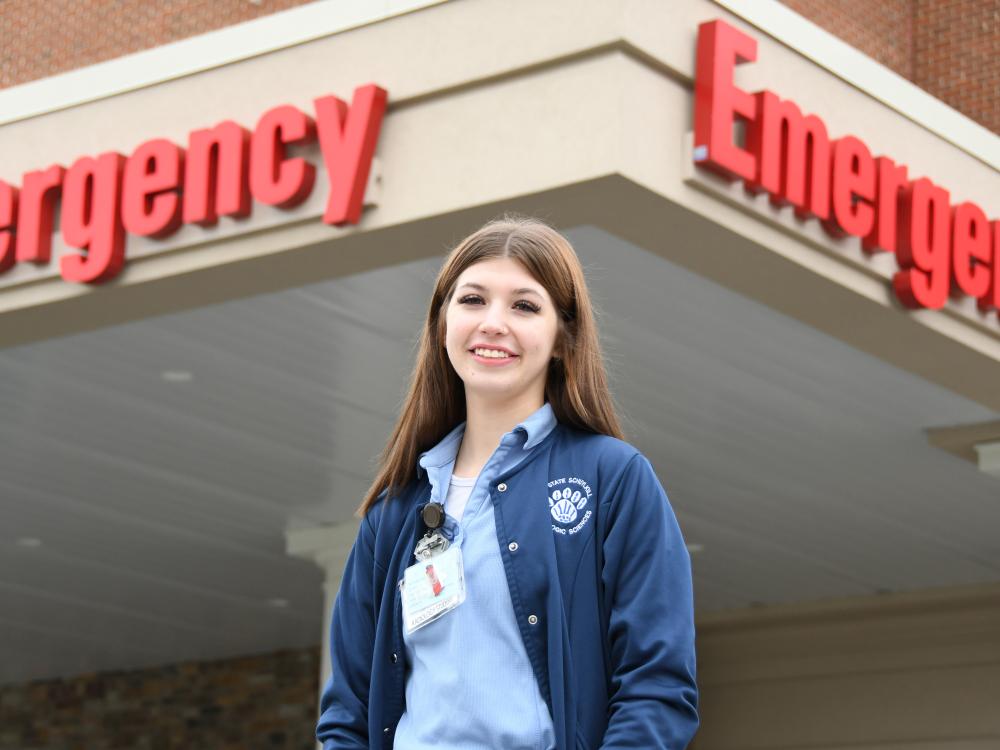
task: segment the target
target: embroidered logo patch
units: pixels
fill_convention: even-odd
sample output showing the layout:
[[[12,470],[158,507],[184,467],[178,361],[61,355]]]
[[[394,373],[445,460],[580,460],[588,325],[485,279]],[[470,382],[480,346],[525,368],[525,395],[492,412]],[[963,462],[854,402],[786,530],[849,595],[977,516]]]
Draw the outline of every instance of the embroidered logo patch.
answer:
[[[566,535],[576,534],[584,527],[592,514],[592,509],[585,509],[592,495],[592,490],[584,480],[577,477],[565,477],[547,482],[547,487],[549,508],[553,519],[552,529],[554,533]]]

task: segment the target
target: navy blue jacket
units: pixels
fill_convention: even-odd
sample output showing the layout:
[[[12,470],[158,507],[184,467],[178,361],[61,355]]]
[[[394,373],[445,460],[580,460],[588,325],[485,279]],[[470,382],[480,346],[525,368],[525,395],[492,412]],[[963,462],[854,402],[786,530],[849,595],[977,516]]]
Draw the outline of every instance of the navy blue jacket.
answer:
[[[489,489],[494,508],[498,540],[515,613],[529,659],[552,716],[559,750],[630,748],[682,750],[698,727],[692,588],[689,556],[668,499],[648,460],[627,442],[558,424],[523,463],[496,478]],[[395,727],[404,710],[406,678],[399,583],[413,560],[413,548],[426,529],[419,515],[432,490],[426,476],[418,476],[398,497],[382,498],[366,513],[347,563],[330,624],[332,675],[322,691],[317,736],[325,750],[392,748]]]

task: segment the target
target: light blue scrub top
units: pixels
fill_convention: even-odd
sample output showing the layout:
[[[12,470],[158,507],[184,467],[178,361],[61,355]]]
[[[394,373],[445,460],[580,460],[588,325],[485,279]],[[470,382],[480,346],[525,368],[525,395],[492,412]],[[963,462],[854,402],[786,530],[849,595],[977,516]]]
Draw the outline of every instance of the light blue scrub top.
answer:
[[[468,598],[459,607],[410,634],[404,633],[407,678],[405,691],[406,709],[397,726],[393,744],[396,750],[440,750],[450,748],[466,750],[555,750],[554,727],[530,663],[518,628],[500,552],[492,503],[487,490],[498,475],[518,465],[553,430],[557,421],[548,402],[502,437],[500,444],[482,469],[471,492],[460,523],[446,516],[445,530],[461,547]],[[432,489],[431,500],[445,504],[456,457],[466,425],[463,421],[433,448],[420,455],[419,466],[426,470]]]

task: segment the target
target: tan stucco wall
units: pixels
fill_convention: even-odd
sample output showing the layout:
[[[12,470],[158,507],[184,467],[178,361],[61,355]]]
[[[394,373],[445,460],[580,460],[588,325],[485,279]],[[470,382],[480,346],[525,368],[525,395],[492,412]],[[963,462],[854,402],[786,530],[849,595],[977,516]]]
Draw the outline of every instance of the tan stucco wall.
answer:
[[[849,750],[996,750],[1000,739],[1000,586],[990,586],[898,595],[715,615],[699,622],[697,639],[703,723],[693,750],[804,749]]]

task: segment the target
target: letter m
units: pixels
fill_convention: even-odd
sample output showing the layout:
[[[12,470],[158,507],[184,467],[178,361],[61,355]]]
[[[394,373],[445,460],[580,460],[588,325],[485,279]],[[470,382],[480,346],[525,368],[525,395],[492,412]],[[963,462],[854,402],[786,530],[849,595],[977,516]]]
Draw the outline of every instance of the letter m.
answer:
[[[756,180],[747,183],[752,191],[766,190],[776,205],[791,203],[800,216],[812,215],[822,219],[829,218],[830,190],[830,146],[826,125],[815,115],[804,116],[799,108],[791,101],[783,101],[767,90],[756,93],[758,117],[748,131],[748,150],[757,154],[758,173]]]

